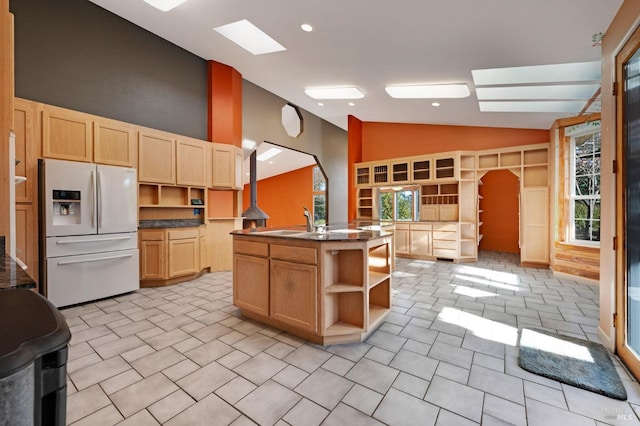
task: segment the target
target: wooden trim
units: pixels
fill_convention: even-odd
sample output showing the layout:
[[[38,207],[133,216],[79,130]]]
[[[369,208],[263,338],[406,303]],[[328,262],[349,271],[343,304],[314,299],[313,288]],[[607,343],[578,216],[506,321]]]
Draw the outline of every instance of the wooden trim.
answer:
[[[579,114],[580,115],[584,115],[585,113],[595,101],[601,94],[601,88],[598,88],[596,92],[594,94],[588,101],[583,108]]]
[[[622,360],[636,378],[640,377],[640,361],[634,353],[626,344],[626,327],[623,325],[627,317],[626,294],[627,271],[626,256],[626,208],[626,185],[625,172],[627,167],[626,160],[626,147],[624,139],[624,92],[620,90],[616,98],[616,139],[615,146],[616,158],[618,162],[618,171],[615,175],[616,189],[616,235],[618,239],[618,250],[616,250],[616,309],[618,316],[617,324],[614,324],[615,332],[615,344],[616,350]],[[640,28],[638,28],[616,56],[615,68],[616,72],[615,84],[620,84],[623,80],[623,66],[640,47]]]
[[[554,262],[552,268],[555,271],[585,278],[592,280],[598,280],[600,268],[600,249],[596,247],[589,247],[566,244],[555,242],[555,251]]]
[[[556,126],[561,128],[563,127],[567,127],[592,121],[596,121],[601,119],[601,113],[593,113],[591,114],[583,115],[579,115],[574,117],[570,117],[562,119],[559,119],[554,122],[554,127]]]

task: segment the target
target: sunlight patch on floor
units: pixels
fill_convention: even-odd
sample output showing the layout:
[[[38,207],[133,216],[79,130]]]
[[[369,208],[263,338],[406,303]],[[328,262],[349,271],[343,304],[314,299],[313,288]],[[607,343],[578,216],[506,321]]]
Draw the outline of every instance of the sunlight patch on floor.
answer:
[[[472,332],[475,336],[496,342],[516,346],[518,334],[518,329],[514,327],[484,318],[480,316],[449,307],[444,307],[437,318],[442,321],[462,327]]]

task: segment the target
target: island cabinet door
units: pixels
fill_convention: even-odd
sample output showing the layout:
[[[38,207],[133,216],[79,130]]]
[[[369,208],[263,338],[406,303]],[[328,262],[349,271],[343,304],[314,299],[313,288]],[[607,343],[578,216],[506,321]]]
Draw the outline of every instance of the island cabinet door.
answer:
[[[265,316],[269,316],[269,259],[259,257],[236,254],[234,256],[233,283],[233,303],[238,307]]]
[[[308,265],[276,260],[271,260],[271,296],[270,313],[273,318],[301,329],[315,333],[317,329],[317,267],[313,265]]]

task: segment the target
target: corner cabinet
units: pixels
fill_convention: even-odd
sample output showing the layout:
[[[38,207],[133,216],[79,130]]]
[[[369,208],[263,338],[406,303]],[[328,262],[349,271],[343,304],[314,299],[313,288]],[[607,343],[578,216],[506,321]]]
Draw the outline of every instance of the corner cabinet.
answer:
[[[189,279],[208,267],[207,264],[203,264],[200,252],[202,245],[206,243],[206,230],[202,226],[187,228],[163,228],[143,229],[139,230],[140,264],[140,271],[141,287],[153,287],[167,285]]]
[[[362,341],[382,323],[391,306],[391,237],[380,237],[366,241],[335,241],[319,242],[315,240],[292,239],[252,235],[234,234],[234,245],[233,300],[244,315],[254,319],[320,344],[329,344]]]
[[[241,148],[236,147],[230,144],[212,143],[212,170],[211,187],[221,189],[243,189],[243,169],[244,161]]]

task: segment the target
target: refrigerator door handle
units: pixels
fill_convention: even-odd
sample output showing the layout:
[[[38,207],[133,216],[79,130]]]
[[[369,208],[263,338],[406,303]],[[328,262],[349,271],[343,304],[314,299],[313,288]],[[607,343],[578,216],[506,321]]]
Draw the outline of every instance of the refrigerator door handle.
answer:
[[[85,240],[64,240],[56,241],[57,246],[58,245],[73,244],[82,243],[91,243],[107,241],[111,241],[128,240],[132,238],[131,236],[120,236],[118,237],[108,237],[99,239]]]
[[[91,212],[91,225],[94,229],[95,227],[95,216],[96,212],[95,207],[96,202],[95,197],[94,191],[92,191]],[[91,172],[91,188],[95,188],[95,172],[93,169]]]
[[[65,265],[93,262],[108,260],[125,258],[129,258],[133,256],[132,254],[122,254],[124,255],[109,256],[97,258],[82,260],[57,261],[57,265]]]
[[[102,172],[98,169],[97,175],[98,179],[97,180],[98,204],[99,204],[98,213],[98,227],[101,228],[103,227],[103,204],[104,200],[102,188]]]

